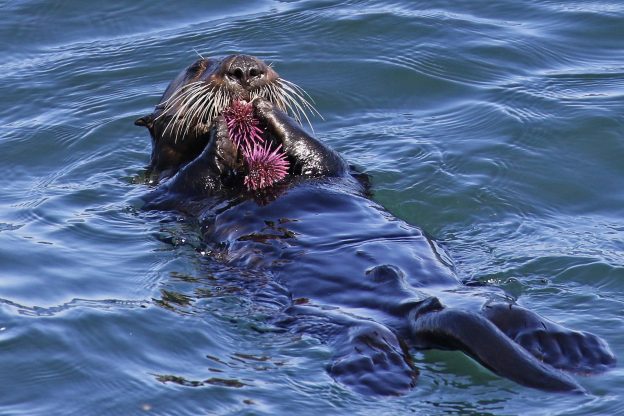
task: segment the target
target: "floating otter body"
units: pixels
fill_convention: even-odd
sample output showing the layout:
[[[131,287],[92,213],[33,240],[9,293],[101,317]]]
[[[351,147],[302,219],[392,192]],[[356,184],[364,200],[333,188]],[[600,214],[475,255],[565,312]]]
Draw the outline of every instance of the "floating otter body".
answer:
[[[256,296],[273,296],[281,311],[274,318],[274,324],[310,334],[333,346],[335,353],[328,371],[334,379],[362,393],[401,394],[414,386],[418,373],[410,356],[409,349],[454,349],[463,351],[494,372],[523,385],[550,391],[583,391],[579,384],[565,372],[596,373],[613,366],[616,360],[605,342],[593,334],[567,329],[513,303],[497,288],[464,286],[457,277],[445,252],[419,229],[396,218],[367,197],[366,186],[338,154],[305,132],[285,111],[304,109],[303,93],[260,60],[244,55],[233,55],[221,61],[203,59],[190,66],[171,83],[154,113],[136,121],[149,128],[154,143],[150,168],[153,177],[163,182],[146,199],[146,209],[178,210],[200,218],[203,237],[230,264],[265,271],[273,283],[256,289]],[[258,194],[247,191],[242,182],[241,162],[221,114],[234,99],[252,101],[266,141],[281,145],[290,162],[286,180]]]

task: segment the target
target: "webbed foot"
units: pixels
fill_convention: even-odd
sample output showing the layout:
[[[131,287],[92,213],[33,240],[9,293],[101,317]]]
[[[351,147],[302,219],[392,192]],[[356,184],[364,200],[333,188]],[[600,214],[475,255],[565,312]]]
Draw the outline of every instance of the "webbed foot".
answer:
[[[571,330],[544,318],[531,311],[515,305],[501,303],[487,306],[484,310],[485,316],[507,335],[538,359],[557,368],[576,373],[598,373],[606,370],[615,365],[616,359],[606,342],[592,333]]]
[[[558,331],[551,331],[544,329],[533,329],[520,332],[514,340],[539,359],[557,368],[572,372],[589,374],[602,372],[614,366],[616,359],[605,341],[593,334],[589,333],[563,329]]]
[[[397,395],[404,394],[414,387],[418,373],[409,355],[394,333],[382,325],[370,322],[356,325],[348,328],[344,336],[339,339],[336,346],[338,350],[333,363],[329,369],[330,375],[337,381],[348,386],[361,394],[386,395]]]

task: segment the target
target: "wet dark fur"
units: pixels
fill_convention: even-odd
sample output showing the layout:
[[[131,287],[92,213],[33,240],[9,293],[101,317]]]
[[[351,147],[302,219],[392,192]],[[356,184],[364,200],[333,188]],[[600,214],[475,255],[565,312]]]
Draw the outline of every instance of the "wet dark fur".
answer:
[[[273,322],[292,331],[304,331],[333,346],[335,354],[328,370],[334,379],[362,393],[401,394],[414,387],[418,372],[409,354],[409,349],[460,349],[496,373],[524,385],[550,391],[583,391],[577,382],[564,371],[595,374],[612,366],[616,362],[606,343],[594,335],[567,329],[511,302],[501,291],[491,287],[467,287],[458,280],[444,251],[417,228],[397,219],[368,198],[363,182],[356,180],[341,157],[305,131],[267,97],[254,100],[255,115],[261,120],[266,139],[282,144],[292,166],[285,182],[259,195],[245,191],[235,151],[221,116],[181,138],[168,133],[162,105],[154,113],[136,122],[149,128],[154,143],[150,168],[156,178],[172,177],[146,197],[146,209],[176,209],[200,219],[203,239],[229,264],[252,268],[268,275],[271,283],[259,284],[250,297],[272,297],[279,307]],[[238,54],[220,61],[200,60],[181,73],[166,90],[163,101],[186,84],[198,79],[229,84],[233,95],[247,97],[252,88],[278,80],[278,75],[260,60]]]

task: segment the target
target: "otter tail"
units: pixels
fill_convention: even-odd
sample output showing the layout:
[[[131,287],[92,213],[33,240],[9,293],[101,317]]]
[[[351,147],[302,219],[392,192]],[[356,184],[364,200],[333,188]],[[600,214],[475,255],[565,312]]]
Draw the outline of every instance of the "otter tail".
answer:
[[[435,305],[432,310],[431,306],[415,310],[410,319],[412,332],[416,339],[424,342],[428,346],[435,346],[449,349],[459,349],[474,358],[495,373],[523,385],[547,391],[574,392],[583,393],[584,389],[570,376],[546,364],[542,363],[500,331],[494,324],[481,315],[458,309],[443,309],[438,300],[433,298]]]

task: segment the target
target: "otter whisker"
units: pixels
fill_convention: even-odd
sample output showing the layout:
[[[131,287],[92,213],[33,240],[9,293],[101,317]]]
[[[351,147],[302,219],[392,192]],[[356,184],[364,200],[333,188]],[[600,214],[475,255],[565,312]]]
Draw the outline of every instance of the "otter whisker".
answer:
[[[267,95],[267,99],[275,104],[279,108],[285,112],[289,111],[284,101],[283,95],[279,89],[274,85],[269,85],[266,89]]]
[[[285,103],[288,108],[290,113],[292,113],[293,117],[302,125],[302,118],[305,118],[307,122],[311,127],[310,121],[305,111],[300,104],[287,94],[285,92],[284,97],[286,98]]]
[[[259,97],[263,97],[263,91],[265,88],[266,87],[261,87],[261,88],[250,91],[250,101],[252,101],[257,98]]]
[[[196,48],[193,48],[194,52],[202,59],[205,59],[197,50]]]
[[[188,98],[194,92],[187,92],[182,98],[179,102],[180,104],[176,110],[171,115],[171,117],[165,129],[166,133],[168,129],[170,133],[174,134],[174,130],[179,126],[179,122],[182,117],[182,113],[181,113],[180,109],[185,107],[187,102]],[[162,114],[168,114],[168,110],[172,108],[167,108]],[[175,142],[177,142],[177,135],[174,136]]]
[[[307,114],[306,108],[300,103],[299,97],[294,92],[290,91],[286,88],[283,88],[281,92],[282,92],[286,104],[293,114],[296,113],[295,118],[301,122],[301,117],[305,118],[311,129],[313,129],[311,123]],[[291,96],[295,94],[295,97]]]
[[[219,116],[224,109],[229,105],[229,96],[226,96],[223,87],[218,87],[214,93],[211,102],[208,104],[206,112],[207,116],[206,124],[211,124],[214,119]]]
[[[158,120],[165,116],[169,115],[171,117],[164,131],[170,130],[172,126],[172,123],[175,124],[176,117],[175,116],[176,112],[170,115],[170,110],[175,107],[178,103],[182,102],[186,99],[188,94],[190,94],[192,90],[187,90],[180,94],[176,91],[167,101],[166,105],[162,108],[161,113],[154,120]]]
[[[204,95],[203,97],[198,100],[199,104],[191,116],[192,117],[194,118],[197,125],[198,126],[204,123],[202,123],[203,119],[201,118],[201,114],[205,108],[209,105],[210,98],[208,95]]]
[[[181,137],[185,136],[194,129],[199,134],[203,125],[211,125],[213,119],[219,115],[229,104],[231,98],[225,95],[222,87],[203,82],[194,82],[191,88],[182,88],[174,93],[175,97],[170,97],[167,102],[160,117],[165,114],[169,114],[171,109],[175,108],[170,120],[165,129],[169,131],[173,134],[175,143]]]
[[[254,91],[255,95],[260,96],[270,101],[283,111],[291,114],[296,121],[301,124],[302,115],[304,112],[302,108],[298,108],[289,102],[292,101],[297,101],[290,97],[287,100],[285,90],[277,81],[275,83],[263,86],[261,89]]]
[[[215,95],[219,93],[218,92],[212,91],[210,96],[206,95],[207,99],[206,105],[204,105],[199,114],[199,118],[198,122],[205,123],[207,119],[213,118],[208,115],[211,114],[215,100]],[[213,98],[211,99],[208,98]]]
[[[230,105],[231,97],[225,94],[224,89],[220,86],[211,86],[210,94],[206,95],[201,101],[197,109],[193,111],[193,115],[197,117],[197,130],[201,124],[210,125],[214,119],[220,115],[224,109]]]
[[[200,94],[195,97],[192,103],[185,114],[183,119],[180,124],[180,131],[183,137],[187,135],[189,131],[194,125],[193,120],[196,118],[195,113],[199,107],[201,109],[202,102],[205,98],[205,94]]]
[[[287,85],[298,92],[303,96],[305,95],[309,100],[313,101],[312,97],[304,90],[300,86],[295,83],[285,79],[282,78],[278,80],[279,83],[283,85]]]
[[[184,101],[179,107],[175,114],[177,126],[175,136],[175,141],[176,143],[182,132],[187,133],[192,120],[192,110],[198,103],[200,98],[203,97],[206,92],[205,88],[200,87],[191,94]]]
[[[287,91],[295,95],[299,102],[304,106],[311,112],[323,118],[320,114],[316,109],[313,104],[313,100],[311,96],[307,92],[297,85],[289,81],[282,79],[282,88]],[[303,96],[307,96],[307,98]]]
[[[185,136],[193,126],[195,124],[195,128],[197,129],[201,121],[198,117],[199,113],[206,104],[206,103],[210,101],[210,95],[208,91],[202,91],[202,93],[195,97],[195,101],[189,108],[186,114],[185,126],[184,133]],[[197,119],[196,123],[194,123],[193,124],[194,119]]]
[[[170,98],[164,101],[165,105],[160,115],[155,119],[158,119],[166,115],[169,115],[171,109],[178,106],[177,110],[171,114],[171,118],[164,130],[164,132],[168,131],[173,133],[174,128],[178,127],[179,121],[184,118],[182,115],[184,110],[188,104],[189,99],[193,96],[197,94],[198,90],[201,90],[201,82],[195,82],[177,90]],[[175,140],[177,143],[177,134]]]
[[[226,107],[230,106],[232,101],[232,97],[228,94],[226,94],[225,90],[221,89],[220,92],[219,103],[219,107],[215,107],[214,113],[214,117],[217,117]]]
[[[159,102],[159,107],[165,109],[173,105],[185,96],[190,91],[197,87],[198,85],[204,83],[201,81],[197,81],[192,83],[185,85],[181,87],[172,94],[168,99],[164,100],[160,103]]]
[[[205,93],[196,98],[196,103],[189,108],[189,112],[185,121],[186,127],[184,134],[185,136],[194,126],[196,133],[199,133],[201,124],[203,124],[200,115],[202,110],[207,107],[210,102],[212,98],[212,94],[208,91],[203,92]]]
[[[282,109],[286,112],[288,111],[288,107],[287,102],[284,96],[283,89],[280,87],[282,86],[274,85],[272,86],[271,87],[271,92],[274,98]],[[299,124],[301,121],[299,118],[298,120]]]
[[[286,96],[286,92],[281,85],[273,85],[271,89],[273,94],[274,98],[284,112],[290,113],[295,120],[300,124],[302,123],[301,111],[295,107],[290,103],[290,98]]]
[[[217,86],[213,86],[211,92],[210,98],[207,102],[203,110],[200,114],[200,122],[210,125],[212,122],[225,107],[223,104],[223,89]]]
[[[290,81],[285,79],[279,79],[278,82],[283,86],[287,86],[299,93],[298,95],[302,97],[306,102],[311,102],[313,105],[314,101],[313,98],[302,88],[298,85],[293,82]]]
[[[300,123],[304,117],[313,132],[312,125],[308,116],[308,113],[316,115],[322,118],[321,114],[316,109],[310,101],[313,101],[310,95],[304,90],[293,82],[282,79],[278,79],[276,82],[276,89],[283,103],[282,105],[287,108],[296,120]]]

